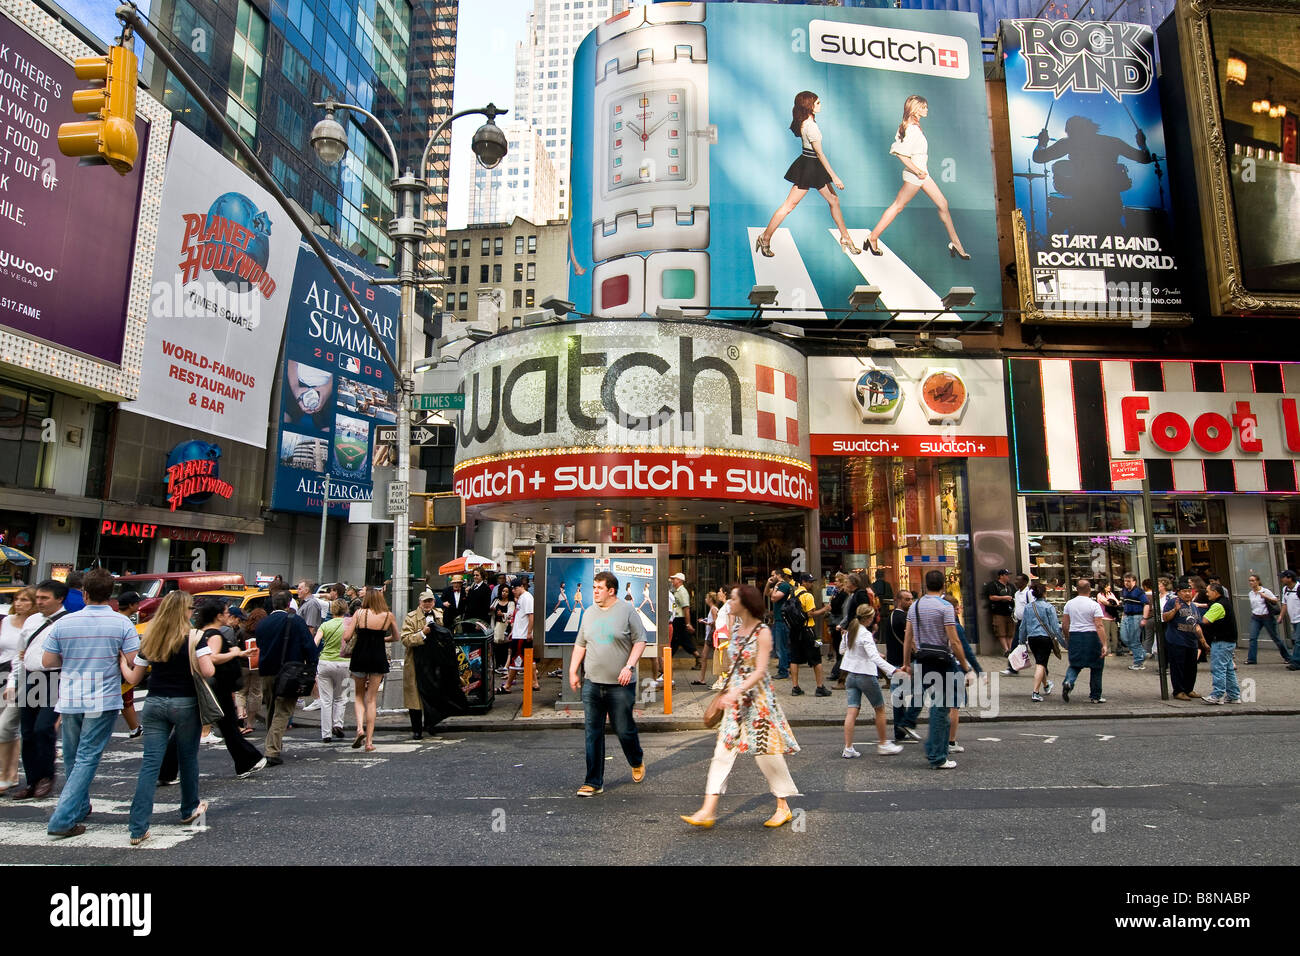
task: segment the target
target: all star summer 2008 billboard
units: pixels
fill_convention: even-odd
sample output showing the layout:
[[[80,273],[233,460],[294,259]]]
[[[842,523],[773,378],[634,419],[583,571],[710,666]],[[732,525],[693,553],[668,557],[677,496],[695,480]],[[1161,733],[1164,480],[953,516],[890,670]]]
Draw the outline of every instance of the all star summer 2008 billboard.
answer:
[[[821,318],[847,308],[855,286],[877,285],[883,307],[942,312],[941,298],[951,287],[974,287],[974,306],[1001,307],[989,121],[977,21],[972,14],[904,10],[690,3],[645,5],[611,18],[585,39],[574,61],[572,206],[574,254],[586,272],[571,279],[570,296],[581,310],[612,319],[654,315],[660,306],[718,318],[749,318],[752,286],[775,286],[777,317]]]

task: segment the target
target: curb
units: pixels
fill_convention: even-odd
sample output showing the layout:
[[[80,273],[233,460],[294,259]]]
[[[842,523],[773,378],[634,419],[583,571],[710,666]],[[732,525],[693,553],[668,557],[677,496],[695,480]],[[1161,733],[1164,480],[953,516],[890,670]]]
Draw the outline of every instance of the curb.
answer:
[[[1128,713],[1081,708],[1076,711],[1032,714],[1000,714],[996,717],[982,718],[977,715],[963,715],[964,724],[977,720],[981,725],[1005,722],[1029,722],[1067,720],[1117,720],[1151,718],[1161,719],[1174,718],[1269,716],[1300,716],[1300,707],[1231,709],[1207,707],[1203,710],[1179,709],[1153,713]],[[457,723],[455,718],[448,718],[431,736],[448,733],[562,730],[584,729],[584,720],[569,718],[517,718],[479,721],[474,723]],[[638,733],[705,731],[702,718],[650,717],[638,721]],[[788,718],[791,727],[843,727],[843,716]],[[409,727],[380,727],[375,732],[409,733]],[[928,715],[922,715],[922,722],[926,721]]]

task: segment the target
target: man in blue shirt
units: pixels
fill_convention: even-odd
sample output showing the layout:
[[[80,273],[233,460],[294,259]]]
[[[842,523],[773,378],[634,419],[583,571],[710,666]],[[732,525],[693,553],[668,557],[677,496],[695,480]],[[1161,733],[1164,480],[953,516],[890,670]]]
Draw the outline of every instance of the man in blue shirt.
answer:
[[[132,664],[140,641],[132,624],[109,605],[114,583],[111,573],[98,567],[84,576],[83,589],[87,605],[78,613],[63,616],[50,627],[44,647],[42,666],[61,669],[57,710],[61,717],[66,780],[61,796],[46,828],[51,835],[61,837],[77,836],[85,832],[83,821],[90,813],[89,789],[122,707],[120,657]]]
[[[1122,641],[1130,650],[1133,656],[1133,664],[1129,665],[1130,670],[1138,671],[1145,670],[1144,662],[1146,653],[1142,640],[1145,625],[1150,613],[1149,601],[1144,591],[1139,587],[1135,574],[1124,574],[1121,594],[1122,606],[1122,615],[1120,623]]]

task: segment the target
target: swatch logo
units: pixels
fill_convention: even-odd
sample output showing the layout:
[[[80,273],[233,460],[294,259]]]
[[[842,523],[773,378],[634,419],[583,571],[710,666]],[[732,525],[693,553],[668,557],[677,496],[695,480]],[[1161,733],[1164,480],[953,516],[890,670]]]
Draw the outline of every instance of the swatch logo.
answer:
[[[953,79],[967,79],[970,74],[970,56],[967,42],[959,37],[833,21],[812,20],[809,27],[811,57],[817,62],[927,75]]]

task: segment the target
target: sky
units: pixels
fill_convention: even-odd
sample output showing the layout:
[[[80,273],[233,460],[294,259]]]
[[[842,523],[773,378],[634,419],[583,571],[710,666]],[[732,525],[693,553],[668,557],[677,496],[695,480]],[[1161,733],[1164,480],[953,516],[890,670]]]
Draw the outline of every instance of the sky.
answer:
[[[485,106],[490,102],[513,110],[515,44],[524,38],[527,13],[532,9],[532,0],[460,0],[454,102],[455,110]],[[453,128],[451,176],[449,204],[449,228],[464,227],[468,190],[476,161],[470,149],[471,138],[484,120],[480,117],[466,117],[456,122]],[[118,0],[61,0],[60,6],[110,44],[121,30],[113,14]],[[430,183],[432,189],[448,189],[447,183]],[[507,121],[512,114],[507,114],[499,123]]]

